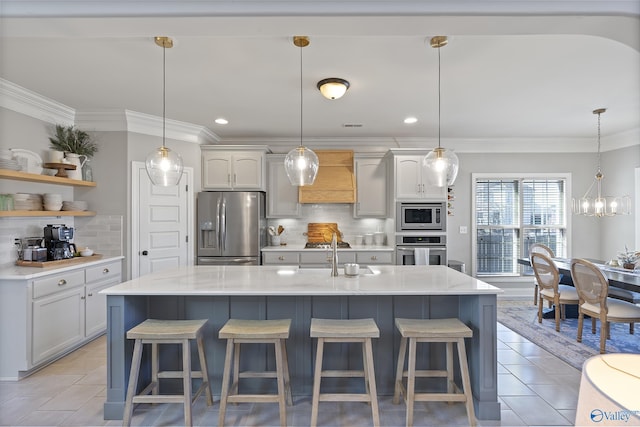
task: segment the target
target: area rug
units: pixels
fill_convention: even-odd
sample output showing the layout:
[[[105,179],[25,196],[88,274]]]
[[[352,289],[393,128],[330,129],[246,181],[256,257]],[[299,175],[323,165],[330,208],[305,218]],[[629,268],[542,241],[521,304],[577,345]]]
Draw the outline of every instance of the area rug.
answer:
[[[498,322],[521,335],[577,369],[581,369],[585,360],[599,353],[599,333],[600,325],[597,321],[596,335],[591,333],[591,320],[587,318],[584,323],[582,343],[576,341],[578,319],[566,319],[561,321],[560,332],[555,332],[555,321],[551,319],[544,319],[540,325],[537,319],[537,306],[534,306],[530,300],[498,300],[497,316]],[[611,339],[607,340],[606,349],[607,353],[631,353],[640,354],[640,325],[636,325],[636,335],[629,335],[629,324],[611,323]],[[545,311],[549,310],[545,306]]]

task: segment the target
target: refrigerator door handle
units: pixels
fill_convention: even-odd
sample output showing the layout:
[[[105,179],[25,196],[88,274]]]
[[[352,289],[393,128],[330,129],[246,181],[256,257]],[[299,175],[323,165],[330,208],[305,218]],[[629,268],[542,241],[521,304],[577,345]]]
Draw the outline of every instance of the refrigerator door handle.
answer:
[[[221,198],[218,198],[216,206],[216,228],[215,233],[216,231],[217,248],[220,250],[222,246],[221,237],[221,202],[222,202]]]
[[[222,202],[220,220],[221,245],[222,252],[224,253],[226,250],[226,202],[223,200]]]

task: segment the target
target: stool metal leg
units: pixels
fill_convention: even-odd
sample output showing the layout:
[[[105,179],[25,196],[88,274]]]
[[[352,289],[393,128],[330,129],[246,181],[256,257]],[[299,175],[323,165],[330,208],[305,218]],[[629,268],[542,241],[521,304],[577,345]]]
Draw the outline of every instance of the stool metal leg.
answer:
[[[136,338],[134,346],[134,350],[132,358],[130,375],[129,380],[124,411],[123,422],[123,426],[130,426],[131,422],[133,407],[133,398],[137,390],[137,383],[142,353],[142,341]]]
[[[221,393],[218,426],[224,426],[225,414],[226,412],[227,400],[229,393],[229,383],[231,371],[231,363],[233,355],[234,343],[234,339],[228,339],[227,343],[225,361],[223,372]]]
[[[365,346],[366,372],[365,376],[368,380],[370,392],[369,392],[371,403],[372,413],[374,426],[376,427],[380,426],[379,411],[378,406],[377,395],[377,391],[375,377],[374,367],[372,346],[372,342],[370,338],[365,339]]]
[[[320,337],[317,342],[316,360],[314,372],[313,392],[312,399],[312,404],[311,421],[310,426],[315,427],[317,424],[318,409],[319,403],[320,386],[322,367],[323,358],[324,338]]]

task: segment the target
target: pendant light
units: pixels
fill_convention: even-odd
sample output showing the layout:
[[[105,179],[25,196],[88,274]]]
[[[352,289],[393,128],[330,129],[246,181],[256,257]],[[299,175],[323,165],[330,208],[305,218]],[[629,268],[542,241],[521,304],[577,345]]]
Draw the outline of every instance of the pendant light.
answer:
[[[319,161],[317,155],[310,149],[303,146],[303,109],[302,58],[302,49],[310,44],[307,36],[294,36],[293,41],[294,45],[300,48],[300,145],[290,151],[285,158],[284,163],[286,173],[292,185],[297,186],[301,186],[312,185],[315,180],[319,167]]]
[[[582,198],[572,200],[573,212],[580,215],[600,217],[604,216],[625,215],[630,214],[631,199],[629,195],[621,196],[602,196],[602,181],[605,175],[601,172],[600,157],[601,140],[600,123],[600,115],[606,111],[605,107],[592,111],[598,116],[597,141],[597,170],[594,180]],[[591,195],[595,185],[596,193]]]
[[[447,36],[436,36],[430,39],[430,44],[432,48],[436,48],[438,52],[438,147],[434,149],[426,155],[423,162],[427,170],[431,171],[435,179],[435,185],[441,187],[448,185],[452,185],[457,177],[459,162],[457,155],[452,151],[441,147],[441,126],[440,122],[441,110],[441,79],[440,48],[446,45],[448,42]]]
[[[162,135],[162,146],[150,153],[147,157],[145,163],[146,170],[150,179],[154,185],[163,186],[177,186],[182,176],[183,168],[183,164],[181,156],[176,152],[171,150],[165,145],[166,133],[166,48],[173,48],[173,42],[171,38],[159,36],[155,38],[155,43],[159,46],[163,48],[163,112]]]

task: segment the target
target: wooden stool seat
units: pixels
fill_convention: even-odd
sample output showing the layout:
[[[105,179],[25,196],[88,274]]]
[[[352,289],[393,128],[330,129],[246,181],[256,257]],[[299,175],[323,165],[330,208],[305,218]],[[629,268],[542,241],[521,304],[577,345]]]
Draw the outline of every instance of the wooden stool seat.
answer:
[[[373,319],[322,319],[312,318],[310,330],[310,337],[318,339],[314,372],[311,424],[312,427],[317,425],[319,401],[344,401],[367,402],[371,404],[374,427],[380,425],[372,346],[371,338],[378,338],[380,334],[378,327]],[[361,343],[363,356],[363,370],[323,370],[324,343]],[[365,393],[320,393],[320,383],[322,377],[362,377],[365,381]]]
[[[122,425],[130,426],[134,403],[183,403],[184,407],[185,426],[192,426],[191,408],[194,401],[204,390],[207,397],[207,405],[211,406],[213,402],[203,344],[203,329],[208,320],[165,320],[147,319],[127,332],[127,338],[135,341]],[[158,344],[182,344],[182,371],[159,371]],[[152,348],[151,375],[151,383],[136,396],[143,344],[151,344]],[[183,378],[183,395],[175,395],[159,394],[159,380],[163,378]],[[201,371],[191,371],[191,358],[189,340],[196,340]],[[202,383],[196,392],[192,394],[191,378],[202,378]]]
[[[397,366],[393,403],[398,405],[401,393],[404,397],[407,405],[406,426],[413,426],[413,409],[415,401],[460,401],[465,402],[469,423],[472,427],[476,425],[475,416],[464,339],[472,337],[473,331],[457,318],[439,319],[413,319],[395,318],[395,324],[401,335],[400,347]],[[446,343],[446,370],[416,370],[416,356],[417,344],[425,342],[441,342]],[[447,393],[415,393],[415,381],[416,377],[440,377],[447,378]],[[463,390],[460,391],[454,381],[453,374],[453,343],[457,344]],[[404,371],[404,366],[407,347],[407,340],[409,344],[408,369]],[[407,380],[407,388],[404,387],[403,380],[406,376]]]
[[[286,426],[286,403],[292,406],[292,399],[290,387],[290,380],[285,340],[289,337],[291,319],[267,320],[257,320],[229,319],[219,331],[219,339],[227,339],[226,353],[223,376],[219,415],[219,426],[224,426],[227,403],[252,402],[264,403],[269,402],[279,403],[280,421],[281,426]],[[276,370],[259,372],[249,371],[240,372],[240,344],[274,344],[275,352]],[[276,378],[278,394],[238,394],[239,378]],[[233,364],[233,374],[230,387],[231,370]]]

